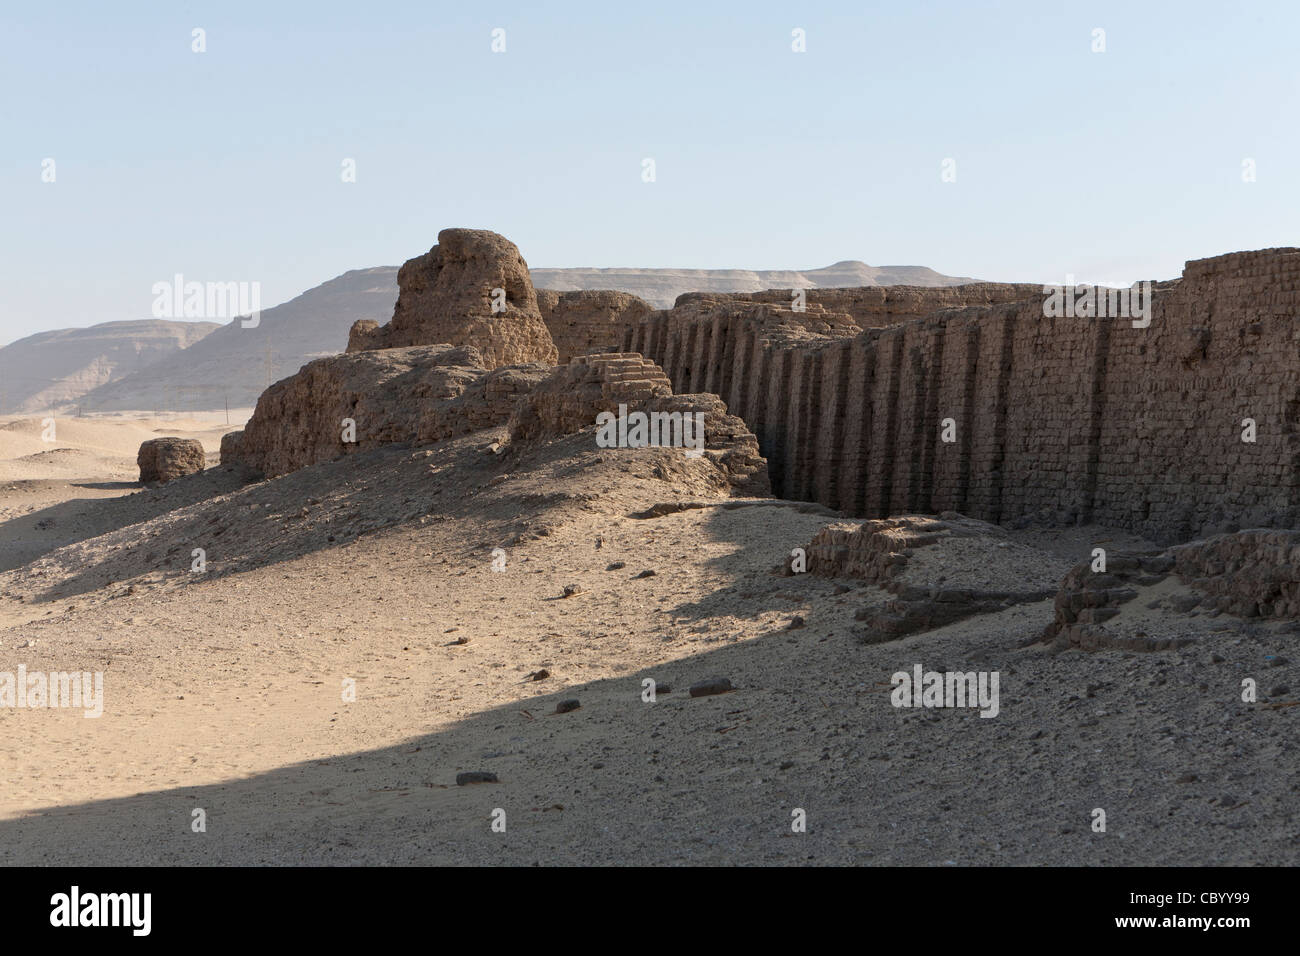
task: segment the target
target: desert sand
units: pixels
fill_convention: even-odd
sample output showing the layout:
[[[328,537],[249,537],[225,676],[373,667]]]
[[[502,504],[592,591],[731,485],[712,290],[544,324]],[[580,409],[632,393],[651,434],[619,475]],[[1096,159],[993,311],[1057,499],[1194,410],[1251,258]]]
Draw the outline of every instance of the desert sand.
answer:
[[[389,445],[266,480],[215,462],[204,473],[152,489],[134,484],[134,449],[158,434],[198,438],[215,453],[224,423],[127,419],[57,421],[57,442],[42,443],[39,419],[0,424],[0,671],[103,671],[104,715],[87,719],[80,711],[0,708],[0,862],[7,864],[771,864],[1295,864],[1300,846],[1294,766],[1296,708],[1242,704],[1241,677],[1257,677],[1264,701],[1294,701],[1290,624],[1161,611],[1172,584],[1154,585],[1108,626],[1143,633],[1175,632],[1183,646],[1157,653],[1064,650],[1038,641],[1053,618],[1052,599],[1019,604],[888,642],[865,643],[859,618],[892,598],[874,584],[782,571],[790,553],[840,517],[816,504],[722,497],[703,466],[676,449],[592,450],[590,432],[493,455],[494,428],[431,445]],[[889,700],[892,673],[924,668],[1001,672],[999,718],[964,709],[896,709]],[[1144,546],[1140,539],[1095,527],[1006,532],[1025,575],[1062,574],[1104,540],[1112,548]],[[976,562],[959,551],[927,553],[907,568],[918,587],[959,586]],[[692,699],[686,688],[716,674],[731,680],[732,692]],[[458,787],[459,772],[490,771],[499,782]],[[193,548],[206,550],[206,572],[191,571]],[[1091,830],[1094,808],[1107,811],[1106,833]],[[643,699],[644,679],[658,682],[655,702]],[[806,813],[806,833],[791,830],[795,811]],[[191,827],[201,807],[207,830]]]

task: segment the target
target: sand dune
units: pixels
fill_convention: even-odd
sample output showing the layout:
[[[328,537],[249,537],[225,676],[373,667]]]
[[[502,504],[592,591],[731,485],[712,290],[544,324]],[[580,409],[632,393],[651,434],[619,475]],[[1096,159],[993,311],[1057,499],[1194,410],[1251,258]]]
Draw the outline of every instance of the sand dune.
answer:
[[[219,451],[221,436],[236,427],[188,418],[169,420],[153,418],[131,419],[86,419],[55,417],[0,419],[0,481],[44,477],[81,475],[92,476],[116,475],[130,471],[134,466],[139,446],[143,441],[165,435],[174,435],[202,441],[206,452],[213,454]],[[53,421],[53,432],[49,432],[49,421]]]

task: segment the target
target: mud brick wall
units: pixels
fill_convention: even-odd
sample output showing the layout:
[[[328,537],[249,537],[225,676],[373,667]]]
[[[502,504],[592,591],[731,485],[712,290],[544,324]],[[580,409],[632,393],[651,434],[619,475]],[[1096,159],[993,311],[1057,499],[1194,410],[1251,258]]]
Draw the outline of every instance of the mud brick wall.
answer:
[[[1177,290],[1158,297],[1152,327],[1143,331],[1116,325],[1112,335],[1098,469],[1095,520],[1121,524],[1144,524],[1169,529],[1169,540],[1185,539],[1207,525],[1216,530],[1264,526],[1291,527],[1300,515],[1298,490],[1297,379],[1300,367],[1300,255],[1293,249],[1228,255],[1189,263]],[[1244,417],[1257,421],[1257,440],[1253,445],[1240,440]]]
[[[810,321],[819,317],[844,316],[861,329],[887,327],[940,311],[971,306],[984,306],[1020,300],[1038,293],[1042,287],[1028,284],[991,283],[971,283],[945,287],[888,286],[851,288],[803,289],[806,310],[804,314]],[[766,304],[785,310],[791,309],[794,289],[775,289],[751,293],[690,293],[679,296],[671,311],[678,314],[754,304]]]
[[[1244,527],[1293,527],[1300,522],[1300,250],[1273,249],[1188,262],[1182,279],[1157,285],[1150,327],[1136,329],[1129,318],[1044,318],[1041,288],[1009,286],[973,305],[951,298],[957,306],[877,329],[866,323],[898,315],[882,290],[820,290],[857,296],[825,296],[818,309],[796,314],[762,299],[776,295],[681,297],[673,311],[654,313],[625,334],[625,347],[662,364],[676,389],[714,391],[752,428],[769,463],[773,487],[780,496],[815,500],[857,517],[952,510],[997,523],[1107,524],[1167,543]],[[958,290],[928,290],[901,300],[917,310]],[[1240,440],[1245,417],[1257,421],[1257,442]],[[941,442],[941,422],[953,418],[957,440]]]
[[[1105,343],[1098,342],[1121,320],[1105,319],[1043,318],[1040,299],[1014,310],[1008,336],[1010,372],[1005,405],[996,412],[1005,418],[1000,511],[1001,520],[1029,517],[1045,523],[1076,524],[1091,508],[1086,480],[1080,480],[1096,448],[1090,440],[1090,416],[1093,394],[1105,384],[1098,381],[1096,349]]]
[[[651,306],[636,296],[624,292],[587,290],[567,292],[539,289],[536,293],[539,309],[543,320],[557,348],[559,364],[564,365],[577,356],[618,350],[622,343],[627,329],[639,323],[653,311]]]

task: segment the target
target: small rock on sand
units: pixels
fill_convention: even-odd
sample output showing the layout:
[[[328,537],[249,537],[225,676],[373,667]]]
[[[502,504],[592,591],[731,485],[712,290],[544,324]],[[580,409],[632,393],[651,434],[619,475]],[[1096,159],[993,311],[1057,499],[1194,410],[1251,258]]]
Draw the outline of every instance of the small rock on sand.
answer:
[[[689,693],[692,698],[726,693],[734,690],[729,678],[715,676],[696,683],[690,686]]]

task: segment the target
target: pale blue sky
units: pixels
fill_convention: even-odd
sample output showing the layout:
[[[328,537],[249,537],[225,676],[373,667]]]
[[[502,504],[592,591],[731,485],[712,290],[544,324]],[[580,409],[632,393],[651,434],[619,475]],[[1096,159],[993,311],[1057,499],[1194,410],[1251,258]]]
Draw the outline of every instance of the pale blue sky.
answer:
[[[1177,276],[1185,259],[1300,242],[1296,48],[1300,6],[1292,2],[855,2],[613,3],[267,2],[53,3],[0,7],[0,210],[0,344],[43,329],[149,317],[153,284],[178,272],[198,281],[260,281],[265,308],[349,269],[399,263],[428,249],[444,226],[489,227],[514,240],[532,266],[814,268],[845,259],[930,266],[944,273],[1020,281],[1120,281]],[[192,28],[206,29],[207,53],[191,52]],[[357,183],[340,182],[341,162],[356,158]],[[491,30],[506,29],[506,53],[491,53]],[[1242,159],[1256,160],[1258,182],[1242,183]],[[807,53],[791,52],[793,28],[806,30]],[[642,158],[655,158],[657,182],[641,181]],[[941,182],[941,162],[956,159],[957,182]],[[1106,30],[1106,53],[1091,52],[1095,27]],[[56,182],[41,182],[43,159],[56,160]]]

